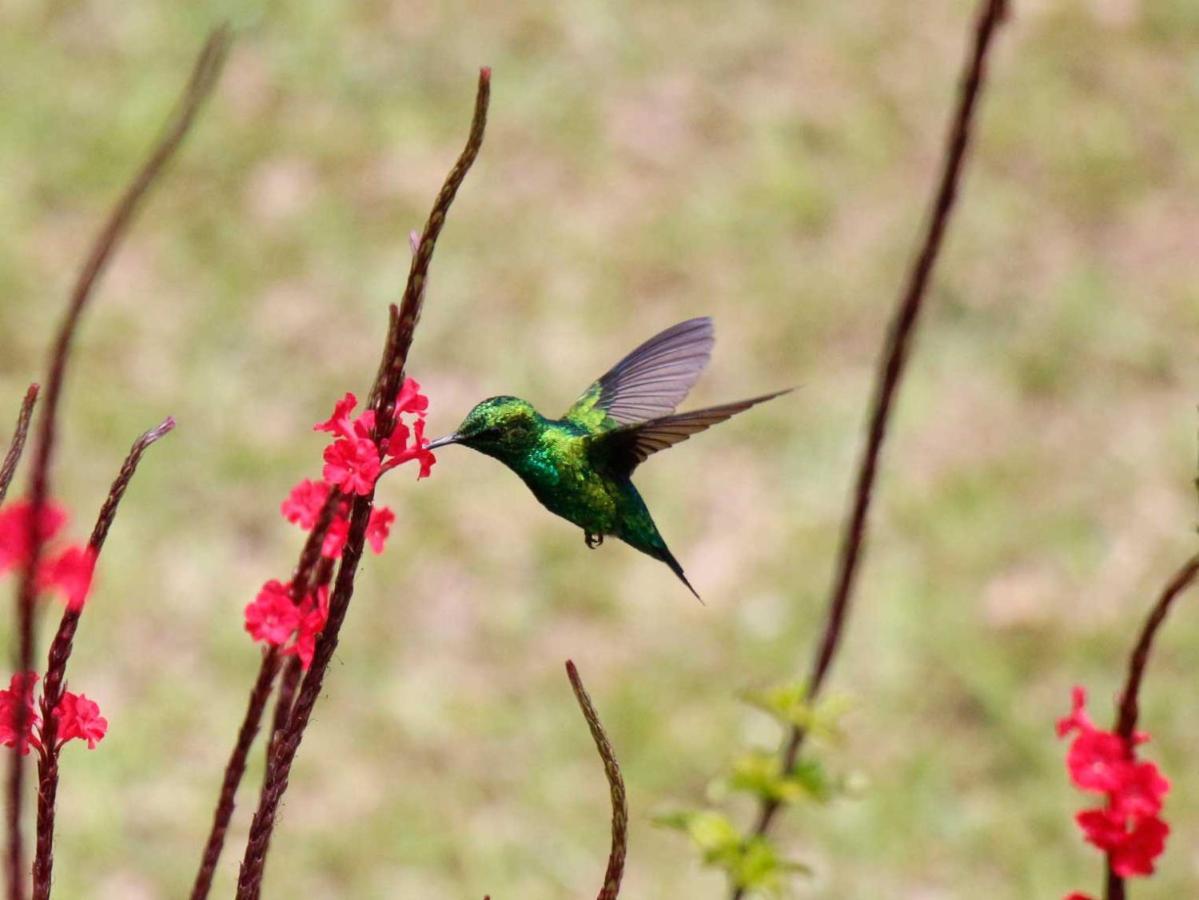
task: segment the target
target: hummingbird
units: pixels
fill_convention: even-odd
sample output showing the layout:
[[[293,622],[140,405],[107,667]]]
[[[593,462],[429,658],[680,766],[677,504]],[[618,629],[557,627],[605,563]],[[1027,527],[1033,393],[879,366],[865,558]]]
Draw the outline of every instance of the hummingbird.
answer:
[[[497,460],[517,474],[548,510],[582,528],[587,548],[595,549],[609,534],[668,566],[697,599],[701,599],[665,542],[630,476],[647,458],[760,403],[784,394],[785,390],[691,412],[675,413],[708,363],[715,339],[712,319],[700,316],[680,323],[643,342],[588,387],[560,419],[545,418],[524,398],[497,395],[477,403],[454,432],[427,444],[430,449],[458,443]]]

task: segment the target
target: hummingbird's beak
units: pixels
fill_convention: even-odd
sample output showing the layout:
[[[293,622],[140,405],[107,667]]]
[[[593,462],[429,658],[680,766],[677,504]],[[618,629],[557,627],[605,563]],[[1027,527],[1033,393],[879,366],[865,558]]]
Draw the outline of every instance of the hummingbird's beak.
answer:
[[[426,450],[432,450],[444,446],[456,443],[460,440],[460,435],[456,433],[452,433],[432,441],[426,445]]]

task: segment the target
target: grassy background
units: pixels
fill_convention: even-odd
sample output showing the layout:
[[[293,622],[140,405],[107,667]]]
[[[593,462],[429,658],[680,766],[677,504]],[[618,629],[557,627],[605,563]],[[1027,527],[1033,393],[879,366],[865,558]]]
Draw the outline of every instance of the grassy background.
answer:
[[[576,659],[624,763],[633,810],[628,898],[724,896],[683,839],[650,826],[654,812],[703,803],[709,783],[744,746],[774,746],[775,729],[735,695],[801,672],[815,640],[877,348],[925,206],[971,15],[966,1],[507,3],[50,3],[10,0],[0,10],[0,408],[6,421],[42,360],[75,269],[103,212],[146,149],[210,23],[229,13],[242,31],[218,95],[118,257],[86,322],[69,379],[57,489],[84,533],[130,440],[170,412],[181,427],[148,456],[111,536],[71,668],[72,686],[98,698],[113,725],[100,751],[66,750],[56,874],[60,897],[180,897],[189,883],[257,655],[241,631],[241,609],[263,581],[290,571],[301,537],[275,513],[290,484],[317,471],[322,440],[308,431],[345,389],[365,390],[407,266],[407,230],[418,227],[465,134],[477,66],[495,66],[492,127],[443,236],[410,369],[432,396],[431,431],[447,431],[479,397],[515,392],[553,414],[634,343],[685,316],[714,314],[721,339],[696,405],[798,383],[803,389],[655,460],[638,478],[663,531],[709,605],[701,609],[663,567],[612,543],[593,553],[493,461],[451,448],[426,483],[401,470],[381,490],[400,517],[389,553],[368,559],[323,700],[303,746],[267,874],[270,897],[576,898],[596,891],[607,846],[607,789],[561,668]],[[804,897],[1047,897],[1099,885],[1099,863],[1070,822],[1084,799],[1069,787],[1052,727],[1076,682],[1088,685],[1102,719],[1150,597],[1194,544],[1199,192],[1199,8],[1186,0],[1024,0],[1000,40],[975,152],[886,456],[858,604],[833,688],[854,702],[836,764],[869,779],[862,797],[790,815],[779,837],[818,872],[794,891]],[[1176,829],[1158,875],[1137,896],[1189,897],[1199,873],[1199,722],[1192,697],[1199,618],[1185,603],[1167,629],[1149,675],[1143,720],[1175,785],[1166,813]],[[216,896],[228,895],[247,820],[240,809]]]

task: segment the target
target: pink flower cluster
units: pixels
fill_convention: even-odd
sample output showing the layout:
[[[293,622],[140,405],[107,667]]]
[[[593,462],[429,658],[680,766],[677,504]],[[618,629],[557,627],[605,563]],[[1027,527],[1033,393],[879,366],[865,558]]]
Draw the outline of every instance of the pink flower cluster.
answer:
[[[284,653],[298,655],[304,670],[309,667],[315,647],[316,638],[323,629],[328,617],[328,587],[322,585],[314,595],[309,595],[296,602],[292,595],[292,584],[271,580],[265,584],[253,602],[247,605],[245,612],[245,628],[254,640],[283,648]]]
[[[34,584],[40,592],[61,594],[71,612],[79,613],[85,605],[92,583],[96,559],[95,552],[88,546],[66,545],[40,556]],[[27,754],[31,746],[41,752],[45,750],[36,733],[42,723],[33,694],[39,675],[31,672],[12,676],[9,688],[0,692],[0,745],[19,748],[21,754]],[[76,738],[87,741],[90,750],[105,736],[108,721],[100,715],[99,706],[84,695],[65,691],[53,713],[59,722],[56,751],[67,741]],[[28,564],[32,554],[31,527],[32,506],[26,501],[17,501],[0,508],[0,575],[22,569]],[[54,541],[65,525],[68,518],[64,508],[49,502],[43,507],[37,523],[37,539],[42,543]],[[25,705],[23,733],[18,734],[18,721],[21,702]]]
[[[313,530],[332,491],[339,491],[336,509],[322,543],[321,555],[328,559],[340,558],[349,532],[350,497],[370,493],[381,474],[413,459],[420,463],[418,478],[428,477],[437,458],[425,447],[424,424],[429,402],[414,379],[406,379],[396,399],[396,423],[388,439],[374,442],[375,412],[369,409],[352,419],[358,399],[349,392],[337,403],[330,418],[313,429],[334,434],[334,441],[324,450],[323,480],[303,479],[280,505],[283,517],[307,531]],[[322,585],[315,594],[296,599],[290,585],[273,580],[266,583],[254,601],[245,608],[245,630],[255,639],[298,656],[305,670],[310,666],[316,639],[328,618],[328,588]],[[373,507],[365,536],[375,554],[382,553],[396,515],[388,507]]]
[[[26,675],[13,674],[8,690],[0,690],[0,744],[7,747],[19,747],[21,754],[28,754],[31,745],[41,752],[45,749],[36,734],[41,722],[33,697],[33,690],[39,676],[29,671]],[[108,722],[100,713],[99,706],[84,695],[65,691],[53,714],[58,721],[56,750],[72,739],[85,740],[90,750],[105,737]],[[23,734],[18,735],[19,705],[24,701],[25,707]]]
[[[429,399],[420,393],[420,383],[407,378],[396,399],[396,421],[390,436],[376,443],[372,436],[375,428],[375,412],[368,409],[355,419],[350,416],[357,404],[356,396],[349,392],[336,404],[331,418],[314,426],[314,430],[335,434],[335,439],[324,451],[323,479],[328,485],[339,488],[346,494],[368,495],[382,473],[410,460],[420,460],[418,479],[429,476],[436,457],[425,448],[424,423]],[[401,419],[405,413],[414,416],[411,426]]]
[[[1160,816],[1163,800],[1171,785],[1154,763],[1136,760],[1136,746],[1147,741],[1149,735],[1138,732],[1130,742],[1114,732],[1099,730],[1085,711],[1085,691],[1080,687],[1074,687],[1072,713],[1057,723],[1058,737],[1074,734],[1067,756],[1067,766],[1073,783],[1080,789],[1105,795],[1106,805],[1077,813],[1076,820],[1087,841],[1107,853],[1113,871],[1121,877],[1143,876],[1153,874],[1155,860],[1164,850],[1169,827]],[[1088,900],[1085,895],[1075,893],[1066,900]]]
[[[305,479],[294,488],[281,506],[281,511],[286,519],[307,531],[312,530],[332,489],[327,482]],[[349,530],[349,501],[342,497],[322,543],[322,556],[331,559],[340,558]],[[376,506],[371,513],[366,532],[367,539],[376,554],[382,553],[396,515],[387,507]]]
[[[83,608],[90,590],[95,566],[95,553],[87,546],[69,545],[40,559],[35,581],[38,590],[61,594],[72,611],[78,612]],[[0,509],[0,574],[23,568],[28,562],[32,552],[30,538],[32,509],[28,501],[15,501]],[[37,531],[42,542],[51,541],[61,530],[67,522],[66,512],[56,504],[48,503],[42,509]]]

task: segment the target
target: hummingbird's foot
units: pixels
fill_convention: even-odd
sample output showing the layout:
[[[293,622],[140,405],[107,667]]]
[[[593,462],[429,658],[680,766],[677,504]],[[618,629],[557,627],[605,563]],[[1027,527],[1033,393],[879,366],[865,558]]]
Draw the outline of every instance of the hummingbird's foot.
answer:
[[[602,545],[604,538],[603,534],[593,534],[585,530],[585,540],[586,546],[590,549],[594,549]]]

